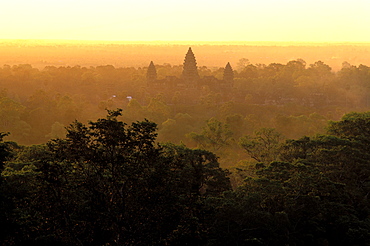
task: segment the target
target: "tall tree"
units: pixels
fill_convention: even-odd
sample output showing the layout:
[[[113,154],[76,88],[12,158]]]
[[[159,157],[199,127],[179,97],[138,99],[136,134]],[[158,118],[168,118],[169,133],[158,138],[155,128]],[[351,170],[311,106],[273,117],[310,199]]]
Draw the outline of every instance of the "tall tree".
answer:
[[[239,143],[244,150],[256,161],[261,162],[268,163],[277,159],[279,152],[280,147],[284,138],[282,135],[273,128],[262,128],[255,132],[253,137],[248,135],[241,138]]]
[[[206,125],[200,134],[193,132],[189,134],[189,137],[193,139],[197,143],[200,148],[212,151],[217,151],[231,143],[231,138],[233,134],[228,125],[223,123],[219,121],[215,118],[210,118],[212,119],[207,120]]]

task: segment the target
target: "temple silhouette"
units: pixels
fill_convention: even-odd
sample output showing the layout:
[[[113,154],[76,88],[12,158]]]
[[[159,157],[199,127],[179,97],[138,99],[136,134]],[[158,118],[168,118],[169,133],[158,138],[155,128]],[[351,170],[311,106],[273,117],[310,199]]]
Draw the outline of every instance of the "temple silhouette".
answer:
[[[230,63],[227,63],[224,70],[223,79],[221,80],[213,76],[205,76],[200,78],[197,65],[196,58],[190,46],[187,53],[186,53],[183,65],[183,69],[181,77],[179,78],[175,76],[167,76],[163,79],[158,79],[155,64],[151,61],[148,67],[146,78],[147,78],[147,87],[154,89],[176,88],[186,90],[196,89],[196,90],[208,88],[213,91],[223,91],[226,89],[230,90],[233,87],[234,73]]]

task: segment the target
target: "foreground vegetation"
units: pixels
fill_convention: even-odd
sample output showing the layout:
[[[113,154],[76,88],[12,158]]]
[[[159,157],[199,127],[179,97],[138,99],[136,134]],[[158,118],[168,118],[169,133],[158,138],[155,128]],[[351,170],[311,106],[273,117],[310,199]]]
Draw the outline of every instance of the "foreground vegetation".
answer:
[[[106,117],[85,124],[75,120],[67,129],[66,138],[56,138],[42,145],[20,146],[14,142],[2,141],[0,147],[1,169],[1,226],[0,239],[3,245],[368,245],[370,240],[370,214],[368,196],[370,189],[370,141],[370,113],[349,113],[339,121],[333,121],[328,124],[326,133],[312,137],[283,140],[275,129],[265,128],[241,139],[240,145],[255,161],[253,165],[241,166],[231,172],[219,167],[218,158],[210,151],[199,149],[190,149],[183,145],[156,143],[156,124],[149,121],[135,122],[129,125],[121,121],[121,110],[111,110]],[[212,142],[201,142],[206,146],[218,149]],[[1,139],[7,135],[2,132]]]

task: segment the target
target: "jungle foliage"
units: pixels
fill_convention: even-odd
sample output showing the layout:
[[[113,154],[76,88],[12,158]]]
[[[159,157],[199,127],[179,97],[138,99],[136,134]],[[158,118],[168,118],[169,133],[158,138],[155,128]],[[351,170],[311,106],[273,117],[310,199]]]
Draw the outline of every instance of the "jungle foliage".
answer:
[[[370,214],[368,196],[370,192],[370,160],[369,151],[370,117],[368,112],[347,114],[339,121],[329,122],[326,133],[297,139],[283,139],[276,130],[266,128],[244,137],[240,140],[240,148],[257,160],[247,166],[228,170],[220,168],[217,156],[207,150],[187,148],[183,145],[157,143],[156,124],[147,120],[127,124],[122,121],[121,110],[108,110],[107,116],[85,124],[75,121],[67,127],[66,137],[52,139],[45,144],[25,146],[4,140],[6,133],[1,133],[0,156],[2,173],[0,186],[1,226],[0,239],[3,245],[326,245],[368,245],[370,240]],[[209,126],[221,126],[217,121],[211,121]],[[209,128],[203,128],[206,132],[217,133]],[[207,135],[212,140],[216,135]]]

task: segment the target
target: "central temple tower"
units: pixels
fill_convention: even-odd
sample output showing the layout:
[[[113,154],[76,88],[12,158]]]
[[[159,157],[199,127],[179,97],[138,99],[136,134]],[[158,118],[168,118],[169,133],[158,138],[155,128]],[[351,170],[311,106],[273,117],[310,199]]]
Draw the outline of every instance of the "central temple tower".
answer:
[[[148,67],[147,73],[146,76],[147,80],[147,84],[148,86],[152,85],[156,82],[157,78],[157,74],[155,66],[153,62],[154,61],[151,61]]]
[[[196,60],[193,52],[192,51],[191,47],[190,46],[185,58],[183,66],[182,78],[187,86],[194,87],[196,86],[199,80],[199,75],[198,73]]]

